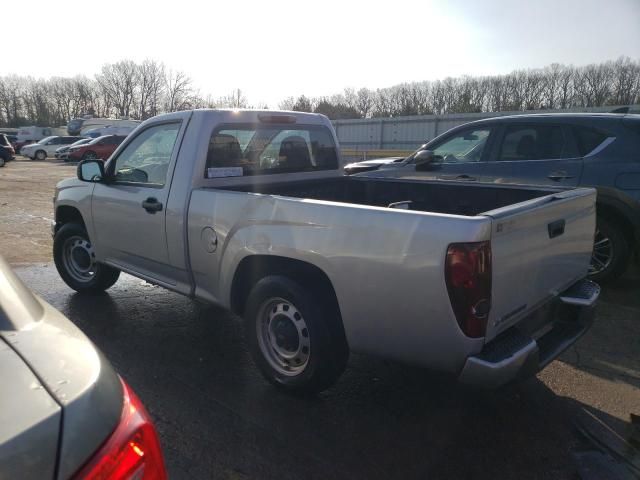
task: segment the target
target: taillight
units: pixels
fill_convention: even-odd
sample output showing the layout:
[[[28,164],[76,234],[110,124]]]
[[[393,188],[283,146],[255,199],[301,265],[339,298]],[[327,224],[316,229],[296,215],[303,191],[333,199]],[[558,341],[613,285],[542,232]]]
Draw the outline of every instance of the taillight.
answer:
[[[77,480],[166,480],[167,476],[160,447],[158,436],[149,416],[141,402],[132,390],[122,381],[124,396],[124,402],[121,420],[115,430],[102,446],[73,478]]]
[[[463,333],[469,337],[476,338],[485,336],[488,315],[491,307],[491,250],[489,241],[473,243],[458,243],[449,245],[446,257],[445,278],[449,296],[457,321]]]

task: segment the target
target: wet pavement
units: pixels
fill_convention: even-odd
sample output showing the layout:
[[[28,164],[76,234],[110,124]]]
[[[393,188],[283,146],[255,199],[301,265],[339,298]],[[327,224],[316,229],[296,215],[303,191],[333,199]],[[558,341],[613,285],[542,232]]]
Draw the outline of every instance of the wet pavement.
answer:
[[[103,296],[80,296],[68,288],[59,278],[52,264],[41,264],[15,269],[27,285],[68,316],[94,341],[141,398],[156,421],[171,479],[382,479],[465,478],[482,479],[509,478],[576,478],[570,452],[584,446],[572,423],[578,413],[585,409],[600,415],[623,430],[628,412],[640,413],[640,366],[636,364],[640,345],[640,301],[637,294],[640,281],[633,280],[632,287],[607,293],[600,327],[593,327],[597,335],[612,336],[620,325],[622,338],[606,338],[606,345],[585,337],[584,353],[569,351],[561,362],[555,362],[537,378],[493,392],[470,390],[431,372],[360,355],[351,355],[348,369],[335,387],[315,398],[297,398],[283,394],[263,380],[253,365],[244,345],[240,321],[222,308],[204,305],[125,275]],[[625,357],[616,356],[616,349],[622,349]],[[597,390],[611,386],[606,395]],[[606,322],[621,322],[610,328]]]

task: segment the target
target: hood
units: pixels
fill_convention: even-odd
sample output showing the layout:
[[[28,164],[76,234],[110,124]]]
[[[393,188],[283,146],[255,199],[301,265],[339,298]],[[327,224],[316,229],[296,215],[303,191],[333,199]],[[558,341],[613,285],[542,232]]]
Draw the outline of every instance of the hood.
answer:
[[[387,164],[392,163],[405,158],[403,157],[388,157],[384,158],[373,159],[359,162],[350,163],[349,166],[353,167],[364,166],[378,166]]]

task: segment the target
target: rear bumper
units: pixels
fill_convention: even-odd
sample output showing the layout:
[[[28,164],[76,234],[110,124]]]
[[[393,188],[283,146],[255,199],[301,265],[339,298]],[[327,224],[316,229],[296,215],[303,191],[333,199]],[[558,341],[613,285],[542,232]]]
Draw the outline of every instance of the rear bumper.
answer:
[[[459,377],[460,382],[485,387],[494,388],[514,380],[529,377],[541,370],[580,338],[589,329],[593,320],[595,307],[600,291],[599,285],[585,279],[560,294],[544,307],[549,315],[548,322],[536,332],[531,333],[526,331],[527,323],[526,319],[504,332],[486,344],[480,353],[468,358]]]

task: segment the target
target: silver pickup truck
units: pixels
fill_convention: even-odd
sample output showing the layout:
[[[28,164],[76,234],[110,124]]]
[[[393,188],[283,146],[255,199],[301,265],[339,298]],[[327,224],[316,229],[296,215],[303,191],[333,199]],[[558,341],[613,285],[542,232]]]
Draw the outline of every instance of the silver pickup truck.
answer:
[[[600,288],[586,279],[594,236],[596,191],[590,188],[568,190],[421,180],[406,171],[376,179],[375,172],[345,177],[335,135],[329,120],[321,115],[287,112],[198,110],[161,115],[146,121],[130,134],[105,164],[101,160],[82,161],[78,167],[78,178],[60,182],[55,195],[54,258],[60,275],[70,287],[82,293],[108,289],[123,271],[190,297],[227,306],[245,319],[246,339],[255,362],[269,381],[290,391],[320,391],[333,384],[345,368],[350,351],[368,353],[454,374],[463,382],[492,387],[537,372],[582,335],[590,324]]]

